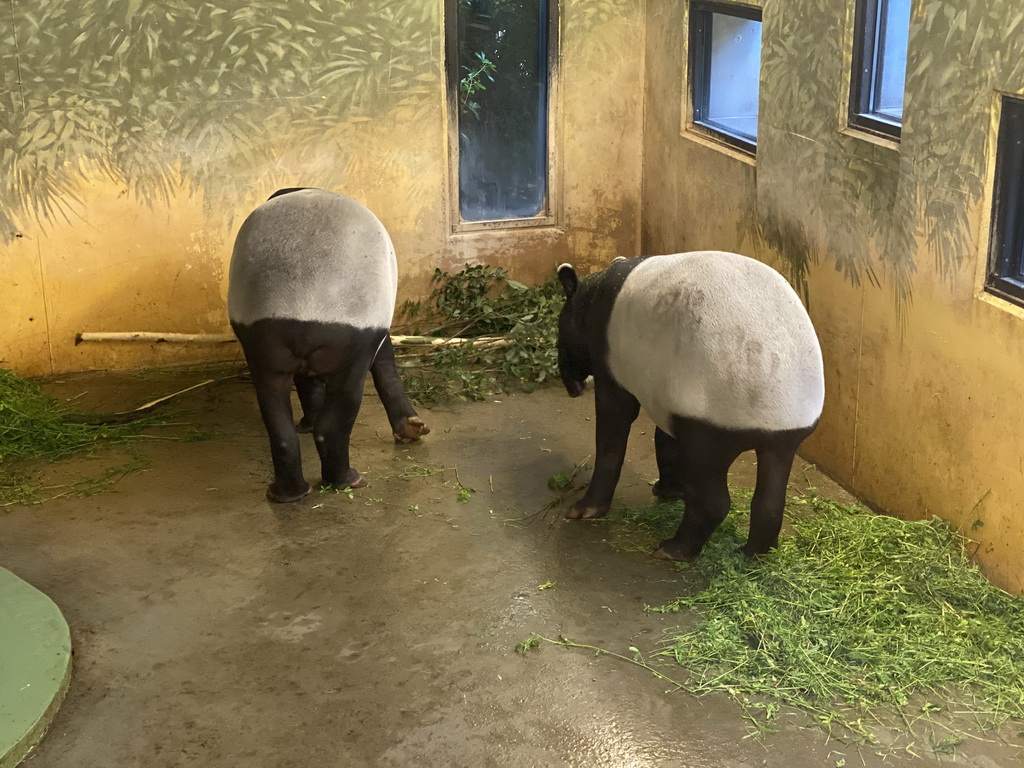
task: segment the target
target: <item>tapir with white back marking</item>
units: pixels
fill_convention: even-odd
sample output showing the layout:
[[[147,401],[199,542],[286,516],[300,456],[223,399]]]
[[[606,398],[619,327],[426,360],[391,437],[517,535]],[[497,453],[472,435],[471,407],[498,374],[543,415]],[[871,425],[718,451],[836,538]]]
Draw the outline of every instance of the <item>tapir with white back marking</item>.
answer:
[[[655,442],[659,479],[652,490],[660,499],[683,499],[686,509],[675,537],[663,541],[654,554],[667,560],[694,559],[730,510],[727,471],[740,453],[753,449],[757,457],[757,480],[752,501],[749,538],[741,550],[749,556],[763,554],[778,543],[789,475],[798,446],[815,429],[824,403],[822,353],[813,326],[795,291],[778,272],[755,260],[733,253],[705,251],[617,260],[603,271],[579,279],[571,264],[559,266],[558,275],[567,297],[559,321],[559,369],[569,395],[579,396],[589,375],[594,377],[597,425],[595,470],[586,494],[571,507],[567,518],[598,518],[608,513],[621,470],[630,428],[642,407],[656,424]]]
[[[246,218],[236,238],[229,271],[228,312],[231,325],[243,348],[270,443],[275,478],[266,491],[272,502],[294,502],[311,492],[302,472],[298,431],[312,431],[320,460],[323,485],[340,488],[366,485],[362,475],[350,465],[349,444],[368,371],[382,400],[396,442],[415,440],[429,431],[408,401],[395,362],[389,331],[396,299],[397,265],[393,245],[381,222],[365,206],[345,196],[319,189],[287,189],[278,191]],[[304,413],[298,426],[292,421],[291,392],[293,381]]]

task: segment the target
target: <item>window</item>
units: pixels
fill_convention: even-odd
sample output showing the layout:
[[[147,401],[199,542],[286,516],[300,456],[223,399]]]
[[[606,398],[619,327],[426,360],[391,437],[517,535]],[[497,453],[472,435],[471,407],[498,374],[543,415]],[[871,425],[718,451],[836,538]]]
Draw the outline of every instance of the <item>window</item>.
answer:
[[[893,138],[899,138],[903,114],[903,103],[910,18],[910,0],[857,0],[850,105],[850,125]]]
[[[446,0],[447,68],[451,132],[453,207],[459,212],[452,228],[461,230],[554,223],[551,211],[549,102],[555,47],[557,0]]]
[[[998,137],[992,235],[988,275],[986,283],[987,290],[1024,306],[1024,100],[1004,96]]]
[[[735,147],[752,154],[756,147],[761,41],[761,10],[755,7],[719,2],[707,2],[694,0],[690,10],[690,62],[693,114],[693,123],[711,135]]]

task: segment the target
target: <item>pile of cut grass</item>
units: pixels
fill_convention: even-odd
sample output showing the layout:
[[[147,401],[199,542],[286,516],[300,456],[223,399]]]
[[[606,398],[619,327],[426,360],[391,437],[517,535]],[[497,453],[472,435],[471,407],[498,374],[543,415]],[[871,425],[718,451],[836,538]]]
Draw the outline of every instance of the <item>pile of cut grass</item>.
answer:
[[[796,499],[791,534],[781,536],[779,547],[760,559],[747,560],[735,551],[746,538],[749,513],[735,512],[712,538],[700,559],[684,567],[708,583],[699,591],[653,611],[695,610],[701,618],[692,630],[668,632],[658,652],[689,671],[681,686],[698,695],[724,691],[738,699],[757,728],[769,731],[781,704],[802,709],[829,731],[836,725],[869,742],[875,737],[868,719],[891,729],[894,714],[908,733],[919,719],[972,720],[971,725],[987,730],[1024,717],[1024,599],[1000,591],[982,575],[966,551],[964,538],[939,519],[909,522],[809,495]],[[631,526],[651,520],[659,536],[682,514],[677,504],[627,510]]]
[[[40,492],[48,490],[33,482],[26,471],[28,462],[53,461],[75,454],[87,453],[100,444],[124,444],[136,437],[142,429],[155,423],[151,417],[124,424],[88,424],[82,414],[72,411],[44,392],[38,384],[22,378],[8,370],[0,368],[0,501],[8,503],[29,503],[39,500]],[[94,478],[69,486],[60,486],[60,495],[82,495],[100,490],[118,478],[145,465],[137,455],[127,465],[107,469],[101,476],[101,483]]]

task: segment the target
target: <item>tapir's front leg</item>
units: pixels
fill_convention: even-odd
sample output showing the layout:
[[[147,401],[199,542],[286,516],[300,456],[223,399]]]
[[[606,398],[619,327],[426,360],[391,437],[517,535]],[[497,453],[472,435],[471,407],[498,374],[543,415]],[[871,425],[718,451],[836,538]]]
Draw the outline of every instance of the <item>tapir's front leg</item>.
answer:
[[[585,495],[572,506],[566,517],[572,519],[586,519],[602,517],[609,511],[624,459],[631,425],[639,413],[640,405],[634,396],[619,386],[607,375],[595,379],[596,429],[596,457],[593,475]]]
[[[408,442],[417,440],[430,432],[409,401],[404,389],[396,364],[393,347],[390,336],[386,335],[371,366],[371,372],[375,388],[385,408],[396,442]]]

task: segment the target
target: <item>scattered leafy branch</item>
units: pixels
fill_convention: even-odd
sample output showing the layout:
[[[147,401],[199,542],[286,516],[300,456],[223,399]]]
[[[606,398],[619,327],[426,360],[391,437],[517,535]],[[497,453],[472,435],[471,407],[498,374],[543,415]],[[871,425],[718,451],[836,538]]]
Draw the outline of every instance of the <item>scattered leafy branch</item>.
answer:
[[[396,347],[396,354],[409,395],[420,402],[439,401],[453,397],[464,400],[476,400],[518,388],[528,389],[557,376],[557,320],[563,301],[556,279],[538,286],[527,286],[508,277],[504,269],[474,264],[453,275],[437,269],[433,278],[434,287],[426,302],[406,302],[401,311],[408,320],[428,329],[424,335],[465,337],[469,343],[443,346],[417,345]],[[471,340],[482,336],[503,336],[510,342],[504,347],[473,347]]]
[[[590,459],[589,454],[586,458],[579,462],[569,471],[565,471],[557,473],[549,478],[547,482],[549,488],[557,492],[568,491],[574,488],[576,478],[581,471],[588,467],[587,463]]]
[[[597,656],[606,655],[639,666],[658,678],[672,685],[673,690],[686,687],[682,683],[675,681],[647,663],[639,649],[632,645],[628,650],[635,654],[631,657],[616,653],[597,646],[581,643],[576,643],[561,635],[554,639],[535,634],[516,645],[515,651],[525,656],[528,651],[539,646],[540,642],[544,642],[572,649],[581,649],[593,651]]]

